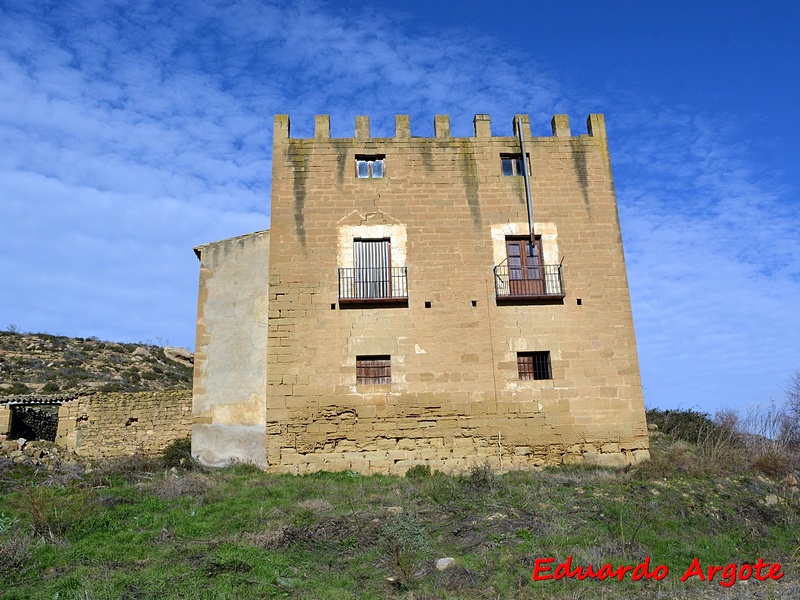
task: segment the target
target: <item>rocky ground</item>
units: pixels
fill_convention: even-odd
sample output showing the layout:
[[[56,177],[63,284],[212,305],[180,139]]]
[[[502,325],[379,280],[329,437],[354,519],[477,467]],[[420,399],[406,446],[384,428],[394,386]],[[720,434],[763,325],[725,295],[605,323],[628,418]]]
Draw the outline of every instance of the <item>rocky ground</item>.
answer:
[[[33,334],[10,331],[0,331],[0,396],[30,395],[77,394],[92,391],[149,391],[187,389],[191,388],[193,355],[188,350],[143,343],[119,343],[102,341],[96,338],[72,338],[39,333]]]
[[[32,467],[43,467],[51,471],[58,467],[64,467],[81,463],[81,459],[72,451],[56,445],[52,442],[41,440],[30,441],[23,438],[17,439],[6,439],[6,435],[0,435],[0,464],[9,462],[15,465],[26,465]]]

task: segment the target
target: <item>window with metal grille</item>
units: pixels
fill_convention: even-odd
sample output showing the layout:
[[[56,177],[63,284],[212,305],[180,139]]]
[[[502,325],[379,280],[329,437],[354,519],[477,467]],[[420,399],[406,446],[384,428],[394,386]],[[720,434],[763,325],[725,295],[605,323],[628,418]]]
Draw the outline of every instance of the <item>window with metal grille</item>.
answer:
[[[355,155],[356,165],[356,173],[358,178],[380,178],[384,177],[385,167],[385,155]]]
[[[523,161],[522,154],[500,154],[501,161],[502,173],[503,176],[522,176],[524,173]],[[528,155],[529,172],[530,174],[530,159]]]
[[[518,371],[520,380],[552,380],[552,375],[550,357],[550,351],[538,351],[536,352],[519,352],[517,355]]]
[[[357,385],[368,385],[391,384],[391,357],[388,355],[379,355],[375,356],[356,356],[356,381]]]

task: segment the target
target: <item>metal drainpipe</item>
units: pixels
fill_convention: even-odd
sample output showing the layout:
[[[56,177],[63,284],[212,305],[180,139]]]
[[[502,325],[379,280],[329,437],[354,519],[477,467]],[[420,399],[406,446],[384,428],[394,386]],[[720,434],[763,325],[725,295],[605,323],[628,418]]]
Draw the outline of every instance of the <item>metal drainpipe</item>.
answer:
[[[531,245],[534,248],[536,244],[535,238],[534,222],[531,191],[530,184],[529,165],[525,145],[521,119],[517,116],[515,117],[517,133],[518,135],[522,157],[523,167],[523,174],[525,185],[526,197]]]

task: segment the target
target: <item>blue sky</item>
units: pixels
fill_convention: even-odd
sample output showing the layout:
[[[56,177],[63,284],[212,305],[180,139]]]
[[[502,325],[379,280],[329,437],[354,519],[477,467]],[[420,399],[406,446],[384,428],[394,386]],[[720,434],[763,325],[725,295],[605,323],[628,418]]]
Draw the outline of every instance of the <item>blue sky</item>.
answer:
[[[592,111],[606,114],[625,246],[646,403],[651,407],[744,408],[781,398],[789,376],[800,367],[800,174],[800,116],[795,103],[800,91],[800,2],[696,2],[490,2],[344,2],[196,1],[192,2],[0,0],[0,327],[124,341],[157,341],[193,348],[198,267],[192,246],[269,227],[272,115],[289,112],[294,136],[312,135],[314,114],[331,114],[333,136],[352,137],[354,115],[370,114],[374,135],[392,135],[395,114],[411,114],[413,135],[433,135],[433,114],[450,114],[454,135],[470,135],[474,113],[490,113],[495,134],[510,135],[512,114],[529,113],[535,135],[548,135],[552,114],[570,114],[573,134],[585,132],[585,117]]]

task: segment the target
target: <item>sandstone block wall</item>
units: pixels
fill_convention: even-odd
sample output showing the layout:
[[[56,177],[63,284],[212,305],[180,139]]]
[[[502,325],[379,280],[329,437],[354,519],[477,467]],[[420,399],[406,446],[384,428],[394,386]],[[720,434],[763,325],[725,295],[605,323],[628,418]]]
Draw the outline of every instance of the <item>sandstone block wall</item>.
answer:
[[[187,437],[191,434],[192,420],[190,390],[175,391],[120,393],[98,393],[79,397],[60,406],[56,443],[74,451],[80,456],[94,458],[121,456],[137,453],[155,454],[175,440]]]
[[[566,115],[554,116],[552,137],[532,137],[527,116],[520,116],[530,162],[535,227],[542,236],[545,263],[562,264],[565,298],[546,302],[501,302],[496,296],[494,267],[505,261],[505,237],[528,233],[524,178],[503,176],[500,156],[521,153],[516,137],[492,136],[489,115],[476,115],[474,137],[451,138],[448,117],[435,117],[435,138],[412,137],[408,116],[397,116],[394,138],[371,138],[368,117],[357,117],[354,138],[331,138],[328,116],[317,116],[314,139],[291,138],[288,115],[275,118],[269,267],[266,390],[266,462],[270,470],[301,473],[319,469],[401,473],[417,462],[445,470],[460,470],[479,460],[501,469],[580,461],[611,465],[635,462],[648,456],[648,441],[626,272],[603,115],[590,115],[586,135],[572,136]],[[392,265],[407,267],[408,303],[383,306],[349,305],[339,302],[338,268],[352,267],[354,239],[391,239]],[[517,366],[517,352],[550,351],[553,379],[521,382]],[[390,355],[392,382],[382,385],[357,385],[356,358]],[[356,178],[356,157],[386,157],[384,178]]]
[[[9,406],[4,404],[0,404],[0,434],[5,434],[9,432],[11,416],[11,411]]]

